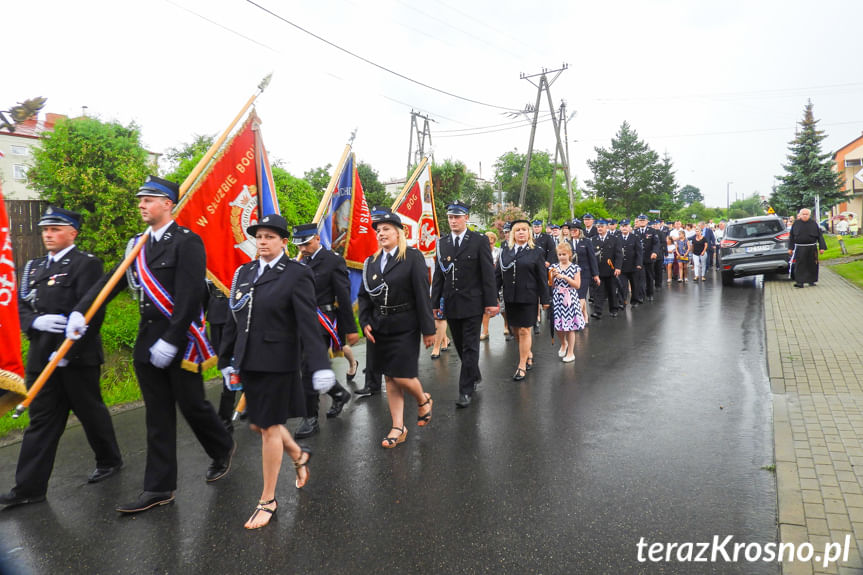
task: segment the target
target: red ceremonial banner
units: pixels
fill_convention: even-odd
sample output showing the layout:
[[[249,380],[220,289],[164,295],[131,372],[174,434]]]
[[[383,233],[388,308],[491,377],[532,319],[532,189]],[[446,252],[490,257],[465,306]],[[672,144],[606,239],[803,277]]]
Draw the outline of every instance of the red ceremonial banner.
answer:
[[[5,412],[23,399],[27,392],[24,377],[24,369],[21,353],[21,334],[17,303],[17,286],[9,223],[1,186],[0,187],[0,413]]]
[[[375,232],[371,227],[371,219],[370,210],[366,201],[356,164],[354,164],[351,222],[349,228],[344,257],[349,268],[361,269],[366,258],[377,250],[378,244]]]
[[[255,241],[244,230],[258,221],[258,188],[257,183],[254,123],[258,118],[252,113],[240,129],[232,138],[199,180],[197,185],[188,192],[177,222],[202,236],[207,254],[208,277],[224,292],[228,293],[234,272],[237,267],[252,260],[256,254]]]
[[[408,246],[417,248],[421,251],[427,260],[435,256],[436,241],[439,235],[431,174],[431,166],[426,164],[403,197],[393,205],[393,211],[400,215],[405,231]]]

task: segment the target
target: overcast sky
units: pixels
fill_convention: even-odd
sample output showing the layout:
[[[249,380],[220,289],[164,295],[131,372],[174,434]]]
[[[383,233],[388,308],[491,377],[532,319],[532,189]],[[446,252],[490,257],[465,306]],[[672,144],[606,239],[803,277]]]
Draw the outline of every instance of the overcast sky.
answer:
[[[4,24],[0,107],[31,97],[48,97],[46,111],[78,116],[85,104],[91,116],[139,124],[147,149],[157,152],[224,129],[264,76],[272,71],[272,83],[256,104],[271,159],[280,159],[293,175],[337,161],[352,130],[358,129],[353,151],[387,180],[405,176],[411,109],[430,115],[435,160],[456,159],[491,180],[495,158],[509,150],[527,151],[530,128],[494,106],[519,110],[536,99],[536,88],[519,76],[570,65],[550,88],[556,107],[563,98],[575,115],[568,126],[573,174],[582,182],[592,177],[585,160],[595,157],[594,146],[607,147],[624,120],[655,150],[671,156],[679,183],[700,187],[708,205],[725,206],[728,181],[732,198],[769,193],[809,97],[827,135],[824,151],[834,151],[863,132],[863,78],[860,66],[861,19],[853,1],[736,1],[713,2],[662,0],[515,2],[508,0],[381,0],[257,1],[279,16],[365,58],[419,82],[487,105],[470,103],[410,82],[351,57],[244,0],[0,1]],[[536,147],[554,153],[552,123],[538,125]]]

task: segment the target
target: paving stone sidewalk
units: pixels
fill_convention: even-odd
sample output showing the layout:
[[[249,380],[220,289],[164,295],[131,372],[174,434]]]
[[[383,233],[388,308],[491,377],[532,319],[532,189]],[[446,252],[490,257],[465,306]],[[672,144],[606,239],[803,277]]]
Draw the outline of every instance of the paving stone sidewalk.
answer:
[[[843,543],[847,534],[851,534],[851,550],[847,561],[825,567],[820,563],[787,562],[783,564],[783,574],[812,573],[863,573],[863,384],[863,291],[822,265],[817,287],[794,288],[790,281],[769,281],[765,283],[765,313],[768,367],[773,399],[779,530],[779,542],[812,543],[818,556],[827,541]]]

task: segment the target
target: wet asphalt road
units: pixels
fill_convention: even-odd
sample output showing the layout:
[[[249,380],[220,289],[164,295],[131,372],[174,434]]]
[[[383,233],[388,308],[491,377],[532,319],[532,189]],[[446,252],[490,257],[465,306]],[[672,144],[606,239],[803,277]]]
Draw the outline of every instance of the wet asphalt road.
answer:
[[[456,411],[458,362],[454,349],[433,362],[423,353],[419,376],[435,400],[433,421],[426,429],[410,424],[407,442],[390,451],[379,447],[389,425],[385,396],[352,401],[337,420],[322,419],[322,433],[303,442],[313,448],[311,483],[300,492],[293,487],[293,469],[284,464],[278,487],[279,520],[259,532],[242,529],[261,491],[260,439],[242,425],[234,434],[240,445],[231,473],[218,483],[205,484],[203,476],[209,461],[184,423],[180,424],[181,467],[176,502],[133,517],[117,515],[113,506],[136,497],[144,475],[144,409],[118,414],[114,421],[127,464],[119,476],[97,485],[85,484],[93,460],[80,426],[69,429],[62,440],[46,503],[0,511],[0,540],[6,559],[25,573],[587,573],[777,573],[775,563],[638,563],[637,544],[643,536],[647,542],[701,542],[732,535],[735,541],[767,543],[777,540],[775,476],[761,467],[772,463],[772,423],[764,344],[761,279],[738,280],[732,289],[722,289],[718,276],[703,284],[663,286],[655,302],[593,324],[576,338],[576,362],[562,364],[543,324],[543,334],[534,344],[535,368],[521,384],[511,380],[517,361],[515,342],[504,343],[500,319],[493,320],[491,341],[481,344],[482,387],[472,407]],[[0,450],[0,490],[12,487],[18,444]],[[342,376],[346,362],[338,359],[334,368]],[[415,421],[415,408],[410,406],[405,419]]]

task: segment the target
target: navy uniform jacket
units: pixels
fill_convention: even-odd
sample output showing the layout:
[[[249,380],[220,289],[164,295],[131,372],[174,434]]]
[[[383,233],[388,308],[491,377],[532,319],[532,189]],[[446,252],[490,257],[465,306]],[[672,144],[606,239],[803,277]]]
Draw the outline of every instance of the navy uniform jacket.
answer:
[[[501,252],[496,271],[497,288],[503,288],[504,302],[511,303],[536,304],[537,300],[544,305],[549,304],[548,276],[544,257],[540,248],[529,248],[525,243],[523,247],[516,255],[514,247]]]
[[[586,276],[591,278],[599,275],[598,262],[593,244],[590,239],[571,239],[568,241],[573,248],[573,256],[572,261],[580,267],[582,275],[582,282]]]
[[[92,285],[100,279],[103,273],[101,260],[74,247],[48,269],[47,256],[28,261],[29,277],[22,277],[22,285],[18,295],[18,307],[20,323],[30,342],[27,361],[27,375],[37,376],[48,362],[51,354],[58,349],[66,337],[63,333],[55,334],[33,329],[32,324],[37,317],[46,314],[60,314],[68,316]],[[104,305],[90,322],[90,328],[81,339],[75,342],[65,357],[71,366],[89,366],[100,365],[104,360],[99,330],[104,318]],[[32,300],[28,301],[22,298],[22,294],[32,294]]]
[[[314,275],[316,304],[330,319],[337,318],[338,332],[344,334],[357,333],[350,296],[350,284],[347,267],[344,259],[333,252],[322,247],[312,258],[304,257],[302,262],[312,269]],[[333,306],[337,302],[339,308],[332,310],[323,309],[324,306]],[[321,330],[325,329],[321,325]]]
[[[599,235],[598,231],[595,225],[594,224],[589,230],[585,228],[583,231],[583,235],[587,238],[591,240],[592,240]]]
[[[240,372],[251,371],[274,373],[299,372],[304,354],[310,373],[330,367],[327,347],[320,335],[319,324],[316,311],[314,275],[309,267],[304,266],[284,254],[258,278],[259,262],[253,261],[238,267],[232,285],[231,306],[233,310],[225,327],[219,352],[219,369],[232,365]]]
[[[643,250],[640,238],[635,233],[631,233],[626,237],[621,233],[618,237],[620,241],[623,252],[623,259],[621,265],[621,269],[622,273],[630,273],[636,271],[636,267],[641,267],[643,263]]]
[[[534,245],[543,251],[545,261],[552,263],[557,263],[558,261],[556,251],[556,245],[552,236],[546,233],[542,232],[538,234],[534,234]]]
[[[596,258],[598,262],[599,276],[606,278],[612,276],[615,269],[620,269],[622,264],[623,256],[620,238],[609,233],[607,233],[604,239],[599,236],[591,240],[594,246]],[[613,265],[609,265],[609,259]]]
[[[429,297],[429,285],[425,258],[417,249],[408,247],[403,261],[395,257],[388,262],[386,271],[382,273],[380,269],[380,253],[366,259],[364,270],[364,282],[358,293],[359,317],[361,326],[371,325],[373,332],[388,335],[406,334],[418,330],[424,335],[434,335],[436,330]],[[385,283],[387,287],[374,296],[367,291],[366,284],[371,292],[375,292]],[[397,309],[382,313],[381,307]],[[405,345],[416,345],[415,341],[405,341]]]
[[[648,264],[654,261],[663,259],[662,246],[663,244],[661,240],[660,233],[649,227],[636,229],[634,232],[641,240],[643,251],[643,263]],[[651,260],[651,253],[655,253],[657,257],[656,260]]]
[[[488,239],[485,235],[466,230],[459,249],[455,249],[452,234],[448,234],[438,242],[436,263],[434,269],[431,293],[431,304],[433,309],[440,307],[440,298],[444,299],[445,317],[457,319],[482,315],[485,307],[497,307],[497,295],[494,266]]]
[[[173,314],[169,318],[164,316],[145,294],[139,301],[140,320],[138,334],[133,352],[134,360],[146,363],[150,360],[149,348],[160,338],[177,347],[178,351],[171,365],[175,366],[180,364],[188,344],[188,330],[193,320],[197,320],[208,297],[208,290],[205,282],[206,268],[206,255],[202,239],[193,232],[172,222],[163,234],[162,239],[153,246],[146,245],[146,261],[153,275],[174,300]],[[83,314],[110,278],[109,273],[92,287],[74,309]],[[109,295],[106,303],[128,286],[128,276],[124,275]]]

